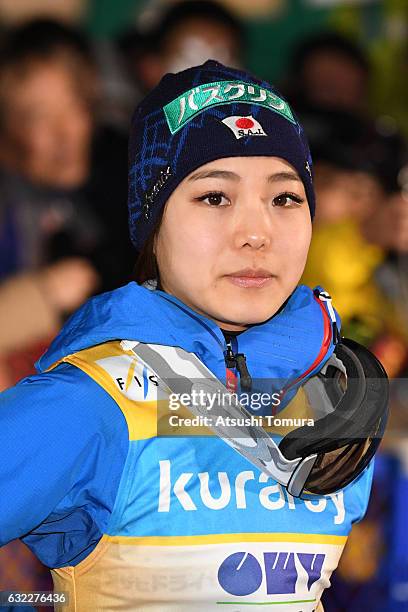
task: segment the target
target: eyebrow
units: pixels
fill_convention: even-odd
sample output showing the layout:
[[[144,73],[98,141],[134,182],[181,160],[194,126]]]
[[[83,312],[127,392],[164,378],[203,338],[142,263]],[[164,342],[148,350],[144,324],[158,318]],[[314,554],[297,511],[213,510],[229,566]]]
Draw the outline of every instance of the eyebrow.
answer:
[[[235,173],[229,171],[217,170],[209,170],[207,171],[200,171],[190,176],[188,180],[191,181],[202,179],[211,178],[223,178],[228,180],[239,181],[241,177]]]
[[[283,172],[279,172],[269,176],[267,180],[268,180],[269,183],[272,183],[284,180],[290,180],[295,181],[302,182],[299,176],[296,172],[285,171]]]
[[[195,173],[190,176],[188,180],[192,181],[209,178],[219,178],[233,181],[237,182],[242,178],[237,174],[231,171],[217,170],[210,170],[206,171],[201,171]],[[268,176],[267,181],[269,183],[273,183],[285,180],[289,180],[301,182],[301,180],[297,173],[288,171],[278,172]]]

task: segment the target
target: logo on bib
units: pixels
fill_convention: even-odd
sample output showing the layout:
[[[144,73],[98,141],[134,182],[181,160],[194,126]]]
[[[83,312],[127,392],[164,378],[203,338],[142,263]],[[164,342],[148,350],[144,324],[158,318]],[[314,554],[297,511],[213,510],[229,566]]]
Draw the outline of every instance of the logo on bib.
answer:
[[[267,135],[264,131],[260,123],[251,116],[231,116],[221,120],[234,134],[237,139],[247,136],[265,136]]]
[[[321,590],[321,577],[326,582],[328,571],[323,567],[326,559],[326,554],[314,552],[314,545],[310,547],[310,552],[292,549],[287,551],[283,549],[272,552],[265,552],[257,557],[247,551],[235,552],[227,557],[222,563],[218,571],[218,580],[222,589],[232,595],[241,597],[253,594],[260,589],[265,590],[267,595],[289,594],[308,595],[316,595],[316,591]],[[315,603],[315,598],[310,597],[298,601],[294,600],[292,604],[307,603]],[[313,610],[315,606],[302,606],[301,610]],[[305,548],[308,545],[299,545]],[[284,604],[292,603],[288,601]]]
[[[225,471],[212,473],[206,472],[178,472],[169,460],[159,460],[159,484],[158,513],[177,511],[198,511],[204,507],[217,511],[225,509],[229,512],[236,510],[249,510],[252,514],[255,509],[273,511],[283,511],[286,515],[288,511],[302,512],[323,513],[327,521],[336,525],[344,524],[346,517],[346,510],[343,491],[322,496],[309,500],[295,500],[289,493],[285,493],[281,485],[273,481],[268,475],[250,470],[245,470],[232,475]],[[216,496],[212,495],[215,487],[219,491]]]

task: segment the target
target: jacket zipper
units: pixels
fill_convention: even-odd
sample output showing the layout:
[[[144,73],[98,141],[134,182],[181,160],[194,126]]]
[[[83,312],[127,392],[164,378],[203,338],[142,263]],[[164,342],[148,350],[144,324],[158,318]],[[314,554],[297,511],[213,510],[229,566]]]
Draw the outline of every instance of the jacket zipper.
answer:
[[[320,306],[322,312],[324,328],[323,331],[323,342],[316,358],[307,370],[281,390],[279,395],[281,400],[291,388],[295,386],[319,365],[323,360],[333,340],[334,345],[340,342],[340,334],[338,330],[335,314],[331,301],[331,297],[327,292],[316,289],[314,291],[314,298]],[[226,338],[226,344],[225,361],[227,369],[227,378],[231,382],[231,377],[230,373],[235,376],[234,370],[237,370],[240,376],[241,388],[248,391],[252,388],[252,378],[248,370],[246,362],[246,357],[244,353],[238,353],[238,339],[234,336]],[[322,303],[325,302],[327,307]]]
[[[227,349],[225,355],[225,361],[227,369],[227,379],[228,377],[228,370],[232,371],[237,370],[240,376],[241,388],[248,391],[251,390],[252,384],[252,379],[247,367],[245,353],[238,353],[238,343],[236,337],[226,339]],[[232,346],[232,342],[234,342],[235,353]]]

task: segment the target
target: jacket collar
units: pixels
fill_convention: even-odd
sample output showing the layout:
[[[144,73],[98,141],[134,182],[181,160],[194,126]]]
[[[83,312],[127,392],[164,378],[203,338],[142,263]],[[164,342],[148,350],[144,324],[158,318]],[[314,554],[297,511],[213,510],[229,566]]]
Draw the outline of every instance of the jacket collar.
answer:
[[[36,365],[38,372],[46,370],[53,364],[68,355],[101,343],[119,339],[133,340],[148,343],[178,346],[197,355],[218,378],[225,379],[224,351],[226,347],[224,336],[215,322],[197,313],[177,298],[160,290],[151,290],[132,282],[116,290],[92,298],[81,307],[69,320]],[[254,378],[277,379],[288,382],[295,381],[313,365],[321,353],[327,331],[327,322],[321,306],[310,288],[300,284],[295,290],[281,311],[263,323],[251,326],[237,337],[237,351],[245,354],[249,371]],[[320,362],[320,367],[333,351],[333,344],[331,340]],[[315,367],[309,374],[315,373]]]

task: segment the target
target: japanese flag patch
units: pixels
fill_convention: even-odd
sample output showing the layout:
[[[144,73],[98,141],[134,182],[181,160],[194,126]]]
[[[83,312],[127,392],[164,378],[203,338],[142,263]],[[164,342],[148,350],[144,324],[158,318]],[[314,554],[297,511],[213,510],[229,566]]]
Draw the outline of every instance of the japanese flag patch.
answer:
[[[265,136],[267,135],[264,131],[260,123],[251,116],[231,116],[221,120],[234,134],[237,139],[247,136]]]

